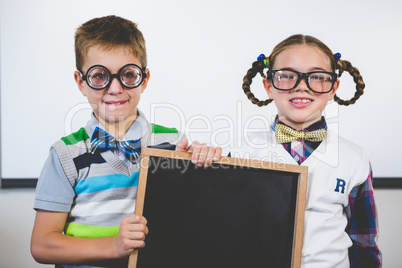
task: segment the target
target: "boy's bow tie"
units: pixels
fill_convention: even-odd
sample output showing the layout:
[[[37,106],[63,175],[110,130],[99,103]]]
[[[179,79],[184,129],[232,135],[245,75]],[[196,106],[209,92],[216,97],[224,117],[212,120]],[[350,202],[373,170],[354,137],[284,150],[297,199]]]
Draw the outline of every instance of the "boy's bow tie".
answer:
[[[326,129],[320,129],[309,132],[299,131],[297,131],[293,129],[292,128],[282,124],[276,124],[275,131],[275,137],[278,143],[287,143],[291,142],[295,140],[303,139],[314,142],[318,142],[323,140],[327,137],[327,133]]]
[[[111,135],[109,133],[98,127],[96,127],[92,136],[91,139],[92,144],[90,149],[92,153],[101,153],[109,150],[113,151],[120,150],[124,153],[125,157],[134,164],[140,155],[141,151],[141,144],[140,139],[136,140],[118,141]]]

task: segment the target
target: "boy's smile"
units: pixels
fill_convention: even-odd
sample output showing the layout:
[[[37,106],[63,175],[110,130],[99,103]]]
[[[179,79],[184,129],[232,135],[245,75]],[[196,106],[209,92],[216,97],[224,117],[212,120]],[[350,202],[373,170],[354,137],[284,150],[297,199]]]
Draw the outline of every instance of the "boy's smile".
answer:
[[[87,82],[83,81],[78,71],[75,72],[75,79],[83,95],[87,97],[90,104],[94,111],[95,116],[109,131],[114,128],[121,128],[128,129],[137,117],[137,107],[142,93],[146,88],[149,77],[149,70],[146,70],[147,76],[143,81],[141,85],[135,88],[130,89],[121,85],[117,78],[113,78],[110,84],[107,88],[100,90],[95,90],[89,87]],[[112,73],[117,73],[121,67],[127,64],[135,64],[141,67],[140,61],[125,48],[119,48],[108,50],[96,46],[90,48],[81,71],[86,72],[91,66],[98,65],[103,65]],[[118,136],[122,136],[115,133]]]
[[[274,88],[270,80],[264,79],[263,82],[270,99],[274,99],[278,112],[279,120],[296,130],[300,130],[309,126],[315,122],[320,120],[322,113],[326,106],[328,101],[332,100],[339,85],[339,81],[336,81],[331,92],[322,94],[311,91],[303,78],[297,86],[297,87],[291,90],[287,91],[278,90]],[[297,45],[297,46],[289,48],[281,52],[277,57],[273,69],[291,69],[300,72],[324,71],[328,72],[332,71],[329,58],[320,50],[310,45]]]
[[[105,105],[108,106],[117,106],[122,105],[127,103],[129,101],[104,101]]]
[[[108,105],[118,105],[126,103],[126,101],[124,102],[104,102]]]

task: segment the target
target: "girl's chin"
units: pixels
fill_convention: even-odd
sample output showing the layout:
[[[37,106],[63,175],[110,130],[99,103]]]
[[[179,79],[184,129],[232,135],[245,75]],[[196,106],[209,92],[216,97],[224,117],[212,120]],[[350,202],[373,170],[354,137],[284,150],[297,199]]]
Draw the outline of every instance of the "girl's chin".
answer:
[[[315,118],[317,117],[311,118],[313,117],[296,117],[294,118],[288,118],[283,120],[279,119],[280,120],[283,122],[285,122],[290,126],[296,129],[301,129],[305,128],[309,126],[315,122],[321,119],[321,117]]]

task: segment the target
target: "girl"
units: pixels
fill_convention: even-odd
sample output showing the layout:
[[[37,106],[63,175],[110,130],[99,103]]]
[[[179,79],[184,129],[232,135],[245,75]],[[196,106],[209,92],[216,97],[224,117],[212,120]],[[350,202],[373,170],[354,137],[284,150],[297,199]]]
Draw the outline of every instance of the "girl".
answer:
[[[333,55],[330,49],[319,40],[311,36],[293,35],[284,40],[275,47],[269,57],[261,55],[248,71],[243,80],[243,90],[254,105],[263,106],[275,101],[278,112],[271,128],[264,133],[251,133],[243,147],[232,150],[232,156],[268,159],[274,161],[308,166],[308,185],[306,198],[305,225],[302,255],[302,267],[381,267],[381,254],[377,246],[378,226],[372,186],[372,175],[368,152],[364,149],[328,130],[325,119],[322,113],[328,101],[333,99],[341,105],[353,104],[363,93],[364,83],[358,70],[347,61],[339,59],[341,54]],[[356,84],[356,92],[353,98],[345,102],[335,95],[340,83],[338,79],[344,71],[350,72]],[[259,101],[250,90],[250,84],[258,72],[263,78],[263,85],[270,99]]]

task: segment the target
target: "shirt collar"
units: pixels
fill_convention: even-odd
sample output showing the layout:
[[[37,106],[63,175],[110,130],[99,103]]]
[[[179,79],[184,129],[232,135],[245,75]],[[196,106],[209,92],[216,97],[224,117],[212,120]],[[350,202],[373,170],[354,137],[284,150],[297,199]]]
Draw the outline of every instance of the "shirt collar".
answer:
[[[326,121],[324,116],[322,116],[320,120],[314,123],[306,128],[305,128],[300,131],[306,132],[315,131],[313,130],[323,129],[327,130],[327,126]],[[275,130],[276,125],[279,123],[285,125],[287,125],[280,121],[278,115],[276,115],[273,125],[272,124],[272,129]]]
[[[144,136],[147,131],[149,127],[148,121],[146,119],[143,113],[138,109],[137,108],[138,113],[137,117],[133,124],[131,125],[126,134],[122,140],[122,141],[127,140],[134,140],[139,139]],[[96,118],[92,112],[91,117],[91,118],[87,123],[87,124],[85,128],[88,134],[92,135],[92,134],[97,126],[98,127],[106,131],[107,131],[104,125],[99,122]],[[115,137],[117,141],[121,141],[116,137]]]

